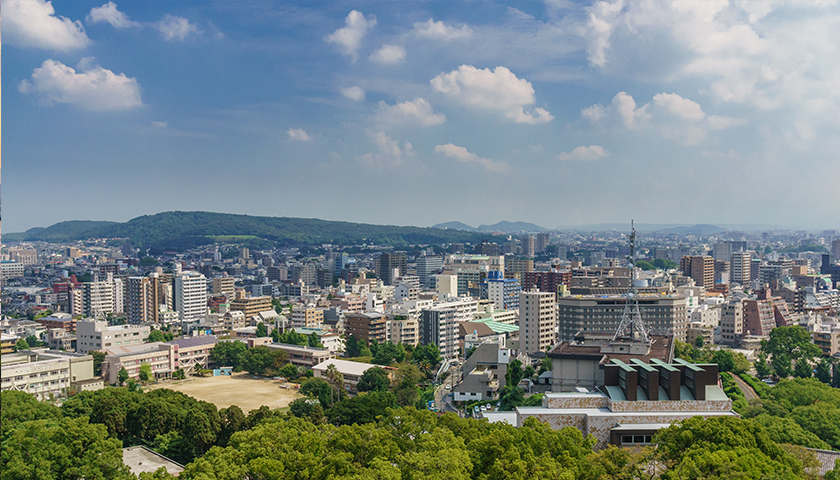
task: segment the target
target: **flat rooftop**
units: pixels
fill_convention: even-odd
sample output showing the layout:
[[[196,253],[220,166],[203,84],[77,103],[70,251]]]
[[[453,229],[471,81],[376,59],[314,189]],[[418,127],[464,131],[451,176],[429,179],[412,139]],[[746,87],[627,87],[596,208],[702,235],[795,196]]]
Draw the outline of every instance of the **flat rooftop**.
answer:
[[[184,469],[184,467],[168,458],[153,451],[143,446],[128,447],[123,449],[123,461],[125,465],[129,467],[132,473],[138,476],[143,472],[147,472],[152,473],[162,466],[169,473],[177,477]]]
[[[579,358],[583,359],[588,358],[592,359],[599,358],[602,364],[606,364],[614,359],[622,361],[624,363],[633,363],[632,359],[649,360],[644,363],[650,363],[650,359],[658,359],[668,363],[672,362],[671,356],[673,352],[673,337],[661,335],[649,335],[652,342],[647,355],[633,354],[609,353],[602,353],[601,350],[602,345],[584,345],[566,342],[563,342],[557,345],[547,353],[548,358],[569,359]]]

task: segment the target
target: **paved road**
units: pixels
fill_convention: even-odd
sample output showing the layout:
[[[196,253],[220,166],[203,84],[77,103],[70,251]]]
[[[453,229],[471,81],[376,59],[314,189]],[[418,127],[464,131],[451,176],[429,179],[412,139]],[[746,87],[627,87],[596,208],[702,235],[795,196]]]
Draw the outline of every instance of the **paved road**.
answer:
[[[753,389],[737,375],[733,374],[732,373],[732,377],[736,383],[742,391],[747,401],[759,398],[759,397]]]
[[[446,379],[435,391],[435,405],[443,412],[451,412],[460,413],[460,410],[455,407],[452,403],[452,398],[451,389],[457,384],[460,374],[458,367],[451,366],[449,370],[450,374]],[[445,389],[446,385],[450,385],[450,389]]]

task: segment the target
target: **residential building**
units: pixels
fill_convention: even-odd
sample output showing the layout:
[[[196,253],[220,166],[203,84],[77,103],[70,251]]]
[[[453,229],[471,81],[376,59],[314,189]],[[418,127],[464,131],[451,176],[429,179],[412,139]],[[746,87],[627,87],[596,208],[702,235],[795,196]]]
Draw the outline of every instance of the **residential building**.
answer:
[[[707,256],[683,256],[680,262],[680,269],[684,275],[691,277],[694,281],[696,286],[709,288],[713,288],[715,284],[715,261],[713,257]]]
[[[229,298],[232,298],[235,294],[235,279],[232,277],[214,277],[211,282],[211,292],[213,296],[224,295]]]
[[[740,346],[744,333],[744,311],[742,302],[739,300],[733,300],[728,303],[722,305],[721,314],[721,341],[724,345],[733,346]]]
[[[506,385],[505,378],[510,360],[510,350],[497,343],[481,343],[465,361],[463,369],[463,380],[453,389],[454,401],[480,401],[496,399],[499,392]]]
[[[81,284],[81,304],[82,309],[81,314],[87,317],[95,317],[124,312],[124,292],[122,280],[113,278],[109,273],[106,281],[98,281],[86,282]],[[78,313],[71,312],[74,316]]]
[[[504,270],[507,275],[518,274],[523,274],[527,272],[534,272],[534,261],[532,258],[512,257],[510,258],[505,258]]]
[[[126,285],[126,318],[127,322],[132,324],[157,323],[157,314],[159,310],[159,304],[157,300],[157,290],[154,285],[152,279],[148,277],[128,277]]]
[[[549,244],[550,240],[550,233],[540,233],[536,235],[535,252],[540,253],[545,252]]]
[[[3,260],[0,264],[0,277],[4,280],[15,278],[20,278],[24,276],[24,265],[19,262],[8,260]]]
[[[235,300],[230,301],[230,310],[239,311],[243,312],[246,320],[256,317],[260,312],[272,309],[271,296],[248,297],[245,292],[236,292]]]
[[[369,343],[374,339],[379,343],[384,343],[390,339],[388,320],[384,314],[376,313],[349,313],[345,315],[345,321],[344,326],[346,335],[351,335],[357,339],[364,340]]]
[[[150,331],[150,325],[119,325],[109,326],[106,321],[94,320],[87,321],[78,321],[76,327],[76,334],[77,340],[76,349],[77,353],[87,353],[91,351],[104,351],[113,347],[143,344],[148,338]]]
[[[174,277],[173,296],[173,304],[174,310],[178,311],[182,322],[204,318],[207,314],[207,282],[205,276],[195,271],[186,271]]]
[[[733,252],[731,256],[730,269],[730,278],[731,282],[743,285],[749,285],[752,279],[751,264],[752,266],[752,253],[747,251],[741,251],[739,252]]]
[[[478,301],[468,298],[462,298],[452,301],[439,303],[421,311],[420,326],[420,343],[424,345],[431,344],[436,344],[441,351],[441,355],[447,358],[454,358],[461,354],[457,326],[459,322],[471,321],[477,310]]]
[[[508,279],[504,278],[504,272],[498,271],[488,271],[487,278],[482,284],[481,298],[486,298],[494,302],[496,309],[501,310],[513,310],[519,308],[519,297],[521,290],[519,279]]]
[[[417,318],[413,316],[401,316],[397,315],[389,320],[390,341],[394,343],[400,343],[415,346],[419,344],[419,322]]]
[[[396,277],[407,274],[407,256],[406,252],[393,252],[391,253],[383,253],[378,260],[376,273],[385,285],[392,285]]]
[[[315,328],[319,328],[322,326],[324,319],[324,313],[323,309],[317,308],[311,305],[297,305],[292,308],[291,315],[291,327],[294,328],[302,327]]]
[[[555,302],[555,293],[533,291],[521,291],[519,308],[520,316],[520,351],[529,355],[540,352],[544,352],[557,342],[557,306]]]
[[[570,271],[562,271],[552,270],[550,271],[526,271],[521,274],[522,290],[527,291],[532,291],[535,287],[538,291],[545,292],[549,292],[554,293],[559,299],[559,291],[561,286],[569,287],[571,284],[572,275]]]
[[[524,256],[529,257],[534,257],[536,250],[536,241],[534,235],[525,235],[521,237],[522,251]]]
[[[768,336],[774,327],[788,325],[790,320],[787,305],[780,297],[772,297],[770,288],[766,288],[759,291],[756,299],[743,300],[744,310],[744,328],[749,335],[762,336]]]

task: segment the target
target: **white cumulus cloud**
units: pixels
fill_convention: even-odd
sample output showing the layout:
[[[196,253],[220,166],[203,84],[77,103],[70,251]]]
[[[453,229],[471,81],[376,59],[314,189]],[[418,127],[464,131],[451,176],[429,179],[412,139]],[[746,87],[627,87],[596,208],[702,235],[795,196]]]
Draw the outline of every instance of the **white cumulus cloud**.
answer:
[[[346,98],[356,101],[360,101],[364,99],[366,94],[365,90],[358,86],[350,86],[352,87],[342,88],[340,93]]]
[[[130,20],[126,14],[118,10],[114,2],[110,1],[100,7],[93,7],[86,18],[87,23],[91,24],[102,23],[108,23],[116,28],[120,28],[139,27],[140,23]]]
[[[470,37],[474,34],[472,30],[468,25],[462,25],[457,27],[448,25],[442,21],[435,21],[431,18],[425,22],[418,22],[413,25],[413,31],[420,37],[446,41]]]
[[[381,131],[369,131],[368,136],[377,148],[377,152],[365,154],[359,157],[359,161],[366,166],[373,168],[380,168],[385,167],[390,168],[399,167],[415,155],[412,144],[406,141],[401,146],[400,141],[390,137]]]
[[[324,39],[328,42],[338,46],[342,53],[351,57],[356,60],[358,55],[358,51],[361,45],[362,40],[369,30],[373,28],[376,24],[376,20],[375,16],[370,16],[366,18],[363,13],[353,9],[347,16],[345,20],[346,26],[337,30]]]
[[[581,117],[593,124],[619,124],[630,130],[640,130],[651,128],[666,138],[675,139],[687,145],[694,145],[706,139],[708,130],[718,130],[744,124],[741,120],[714,115],[707,115],[698,103],[675,93],[661,93],[654,95],[651,102],[638,106],[632,96],[625,92],[618,92],[609,105],[596,104],[581,110]]]
[[[76,66],[78,70],[51,59],[45,60],[40,67],[34,69],[30,79],[21,81],[18,88],[22,93],[37,95],[45,104],[62,103],[72,104],[93,111],[114,111],[131,109],[142,105],[139,85],[135,78],[130,78],[123,74],[117,74],[94,63],[92,58],[85,58]]]
[[[304,130],[299,128],[290,128],[287,132],[289,138],[293,140],[304,141],[311,141],[312,139],[310,135]]]
[[[503,172],[508,169],[508,165],[502,162],[498,162],[487,158],[481,157],[469,151],[464,147],[458,146],[450,143],[443,145],[439,145],[434,148],[436,152],[462,163],[480,167],[490,172]]]
[[[433,109],[430,103],[424,99],[418,97],[411,101],[406,101],[393,105],[389,105],[382,101],[379,102],[377,116],[380,122],[385,125],[398,124],[409,124],[423,126],[432,126],[441,124],[446,121],[446,116],[441,113],[434,113]]]
[[[170,14],[166,14],[162,19],[153,25],[161,34],[166,41],[183,41],[192,34],[200,34],[201,32],[196,25],[192,24],[188,19]]]
[[[497,110],[505,113],[506,117],[517,123],[526,123],[531,124],[548,122],[554,118],[548,111],[542,108],[536,108],[529,112],[524,108],[535,103],[535,92],[530,82],[519,78],[506,67],[498,66],[494,70],[477,68],[470,65],[461,65],[459,68],[448,73],[442,73],[433,78],[430,82],[434,90],[443,94],[465,105],[488,110]]]
[[[91,43],[81,23],[61,16],[56,16],[51,2],[42,0],[4,0],[2,6],[2,19],[3,41],[13,45],[61,51],[66,51],[84,48]]]
[[[406,51],[402,46],[385,44],[368,58],[373,61],[382,64],[396,64],[404,61],[406,57]]]
[[[589,146],[578,146],[571,151],[558,154],[558,159],[561,161],[595,161],[609,156],[609,154],[603,147],[596,145],[591,145]]]

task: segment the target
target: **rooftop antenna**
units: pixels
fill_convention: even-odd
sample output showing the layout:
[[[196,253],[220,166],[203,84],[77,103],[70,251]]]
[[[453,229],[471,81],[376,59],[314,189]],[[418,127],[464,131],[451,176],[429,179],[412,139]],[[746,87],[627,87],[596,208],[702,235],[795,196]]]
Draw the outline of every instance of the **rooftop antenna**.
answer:
[[[630,254],[627,258],[631,265],[629,286],[626,296],[625,307],[622,318],[612,340],[613,342],[623,340],[639,341],[650,344],[650,339],[648,335],[648,330],[641,317],[638,301],[638,292],[636,286],[636,272],[635,249],[636,233],[633,220],[631,220],[631,233],[628,237],[628,241],[630,250]]]

